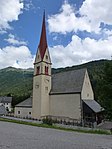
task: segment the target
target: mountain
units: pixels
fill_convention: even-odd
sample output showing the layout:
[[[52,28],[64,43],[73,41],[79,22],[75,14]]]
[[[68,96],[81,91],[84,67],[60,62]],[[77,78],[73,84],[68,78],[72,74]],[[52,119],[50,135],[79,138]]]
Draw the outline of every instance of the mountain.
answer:
[[[33,95],[32,94],[33,75],[33,70],[32,68],[26,69],[18,69],[13,67],[9,67],[0,70],[0,96],[9,95],[13,96],[13,105],[14,105],[23,100],[29,96]],[[53,74],[56,73],[64,71],[67,71],[76,69],[87,68],[89,73],[90,78],[93,88],[93,89],[95,93],[95,97],[97,100],[98,96],[98,88],[97,90],[98,83],[100,79],[102,74],[103,74],[103,69],[106,62],[112,63],[112,61],[106,60],[100,60],[98,61],[94,61],[90,62],[80,65],[69,67],[64,68],[60,68],[54,69],[53,67],[52,72]]]
[[[32,82],[33,74],[33,70],[28,71],[30,70],[19,69],[11,67],[7,67],[9,68],[1,69],[0,72],[0,95],[5,95],[11,93],[9,94],[15,95],[24,94],[30,92],[31,92],[32,88]]]

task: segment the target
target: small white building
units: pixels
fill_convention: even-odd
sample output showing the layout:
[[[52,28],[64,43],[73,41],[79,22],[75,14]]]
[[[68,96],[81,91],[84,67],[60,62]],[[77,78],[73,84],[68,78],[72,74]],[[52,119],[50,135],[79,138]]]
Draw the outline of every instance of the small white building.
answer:
[[[76,121],[80,123],[88,119],[89,121],[92,117],[92,120],[96,121],[96,119],[98,119],[99,114],[102,110],[101,106],[94,100],[94,95],[90,81],[88,74],[87,69],[81,69],[64,72],[57,73],[53,75],[51,73],[51,61],[47,43],[46,33],[45,20],[45,14],[44,14],[41,34],[40,41],[36,55],[34,66],[33,88],[33,97],[26,100],[15,106],[15,116],[23,117],[27,117],[31,116],[33,118],[37,119],[41,119],[48,116],[52,118],[53,119],[55,119],[63,121],[72,121],[72,122]]]
[[[11,112],[11,107],[12,97],[2,96],[0,98],[0,105],[2,108],[3,110],[3,106],[4,106],[7,112]]]
[[[30,118],[32,117],[32,98],[29,98],[24,101],[16,105],[15,112],[15,116],[21,117]]]

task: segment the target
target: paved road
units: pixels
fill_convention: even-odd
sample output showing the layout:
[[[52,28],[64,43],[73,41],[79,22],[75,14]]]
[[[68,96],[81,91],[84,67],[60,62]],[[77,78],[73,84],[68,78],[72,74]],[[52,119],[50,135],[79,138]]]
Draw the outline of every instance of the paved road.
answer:
[[[100,135],[88,134],[72,132],[68,132],[59,130],[55,130],[51,129],[41,128],[30,126],[5,122],[1,122],[0,120],[0,149],[112,149],[112,136],[106,135]]]

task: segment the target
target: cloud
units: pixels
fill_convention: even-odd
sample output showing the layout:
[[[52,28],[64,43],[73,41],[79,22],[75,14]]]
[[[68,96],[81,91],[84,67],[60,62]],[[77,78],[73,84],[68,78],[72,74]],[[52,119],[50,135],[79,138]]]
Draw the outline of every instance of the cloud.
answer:
[[[32,57],[30,50],[29,51],[28,47],[24,46],[14,47],[16,46],[7,46],[7,47],[0,49],[0,69],[4,68],[5,67],[12,66],[18,68],[28,68],[33,67],[34,57],[33,55]]]
[[[111,24],[112,26],[112,10],[111,12],[112,6],[112,1],[110,0],[85,0],[79,11],[80,11],[80,14],[89,20],[90,20],[90,23],[93,28],[96,29],[100,27],[100,23],[102,22],[106,24]]]
[[[75,12],[74,8],[71,6],[73,5],[71,5],[66,2],[62,5],[62,6],[58,14],[53,15],[49,16],[48,21],[49,27],[49,31],[51,32],[55,32],[65,34],[68,32],[70,32],[74,30],[74,27],[76,27],[75,22],[76,19]]]
[[[71,42],[65,47],[63,45],[59,45],[52,47],[49,48],[50,50],[53,66],[53,67],[57,68],[60,67],[64,67],[69,66],[76,65],[87,62],[94,60],[105,59],[110,59],[112,54],[112,45],[111,47],[112,40],[112,36],[108,37],[108,39],[102,40],[101,39],[97,41],[98,40],[92,39],[88,37],[82,40],[82,39],[75,35],[73,35],[72,38]]]
[[[79,10],[76,10],[74,6],[66,1],[65,1],[61,7],[61,8],[57,14],[52,15],[48,17],[48,25],[50,33],[59,33],[56,35],[71,33],[71,41],[65,46],[61,45],[57,45],[53,47],[50,47],[50,50],[52,58],[53,63],[53,67],[63,67],[75,65],[87,62],[94,60],[105,59],[110,59],[112,54],[112,45],[111,47],[112,39],[112,29],[107,27],[106,28],[101,26],[102,22],[104,25],[112,25],[112,14],[111,7],[112,9],[112,4],[111,0],[107,0],[105,3],[105,0],[85,0]],[[85,31],[89,33],[89,34],[84,37],[82,40],[80,36],[75,35],[75,32],[77,32],[80,31],[80,33],[85,34],[84,30]],[[96,36],[98,35],[97,41],[94,37]]]
[[[105,3],[105,0],[85,0],[82,5],[78,11],[76,11],[75,7],[71,4],[69,4],[66,0],[63,4],[61,8],[57,14],[49,16],[48,21],[49,26],[49,30],[50,32],[54,32],[58,33],[65,34],[68,32],[77,32],[78,30],[83,31],[99,33],[101,30],[101,23],[112,25],[112,14],[111,7],[112,9],[112,4],[111,0],[107,0]]]
[[[10,27],[9,23],[15,20],[18,20],[18,17],[22,12],[24,6],[23,5],[23,1],[21,0],[0,0],[0,30],[2,30],[11,29],[11,25]]]
[[[7,33],[5,30],[0,30],[0,34],[4,34]]]
[[[27,45],[27,42],[23,41],[22,41],[18,38],[11,34],[9,34],[9,38],[7,39],[3,39],[6,41],[10,44],[18,46],[19,45]]]
[[[29,1],[25,0],[24,0],[25,4],[24,2],[24,10],[28,11],[32,9],[35,10],[33,9],[37,9],[34,5],[32,1],[33,0],[27,0]]]
[[[48,17],[49,32],[50,30],[51,34],[53,32],[57,33],[66,34],[70,32],[77,32],[78,30],[82,31],[86,31],[91,32],[92,30],[91,25],[87,18],[85,17],[77,17],[78,12],[75,10],[74,6],[70,5],[69,3],[65,1],[65,2],[62,6],[58,14],[52,15]]]
[[[105,59],[110,59],[112,54],[112,45],[111,47],[112,39],[112,30],[107,28],[101,28],[101,21],[105,24],[112,25],[112,20],[111,18],[112,14],[111,10],[112,6],[111,0],[107,0],[106,2],[103,0],[85,0],[79,10],[77,11],[74,6],[65,1],[57,14],[49,16],[48,19],[48,25],[50,33],[54,33],[57,35],[52,39],[57,41],[60,37],[59,35],[62,34],[72,33],[71,41],[65,46],[61,45],[57,45],[52,47],[49,47],[51,55],[53,66],[55,68],[75,65],[87,62],[92,60]],[[32,55],[31,54],[26,42],[19,39],[10,33],[9,36],[5,41],[12,45],[0,49],[0,68],[11,66],[19,68],[26,68],[33,67],[34,56]],[[23,7],[23,1],[17,0],[1,0],[0,3],[0,33],[4,33],[7,28],[11,28],[11,27],[8,22],[11,22],[15,20],[18,20],[18,16],[22,13]],[[90,33],[94,32],[101,35],[101,37],[96,40],[86,36],[85,39],[82,39],[73,33],[78,31],[82,31],[80,32],[86,31]],[[27,10],[29,10],[30,4],[33,4],[29,2],[26,6]]]

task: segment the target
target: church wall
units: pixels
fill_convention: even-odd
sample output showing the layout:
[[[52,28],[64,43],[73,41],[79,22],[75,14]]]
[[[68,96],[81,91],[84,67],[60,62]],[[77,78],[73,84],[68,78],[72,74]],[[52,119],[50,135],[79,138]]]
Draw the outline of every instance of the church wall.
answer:
[[[37,76],[36,75],[33,79],[33,95],[32,110],[32,117],[35,118],[40,118],[41,112],[41,102],[40,98],[41,94],[41,84],[40,86],[41,82],[41,75]]]
[[[88,71],[86,71],[84,80],[81,94],[81,98],[84,99],[93,100],[94,98],[94,96],[91,84],[88,73],[86,72]]]
[[[43,59],[44,62],[51,63],[51,61],[49,51],[50,50],[46,49],[45,55]]]
[[[81,120],[81,113],[80,98],[80,94],[62,94],[60,95],[50,95],[50,116],[59,117],[61,117],[63,121],[64,120],[65,120],[69,118],[72,119],[79,121]]]
[[[19,107],[15,107],[15,113],[14,111],[15,115],[15,116],[20,117],[31,117],[32,112],[32,108]]]
[[[33,81],[33,110],[32,117],[35,118],[39,119],[43,116],[49,115],[49,94],[51,87],[51,76],[41,75],[37,76],[36,76]]]
[[[42,61],[41,60],[40,58],[41,56],[38,48],[38,53],[37,53],[34,67],[34,71],[33,86],[33,96],[32,113],[32,117],[34,118],[41,119],[41,117],[48,115],[49,115],[49,93],[51,89],[51,62],[49,52],[47,48],[46,51]],[[39,73],[37,75],[37,67],[41,68],[39,69]],[[46,70],[47,67],[47,72]]]
[[[42,79],[42,84],[41,88],[42,86],[41,91],[42,89],[41,98],[41,116],[44,116],[49,115],[49,93],[51,89],[51,76],[43,76]]]

